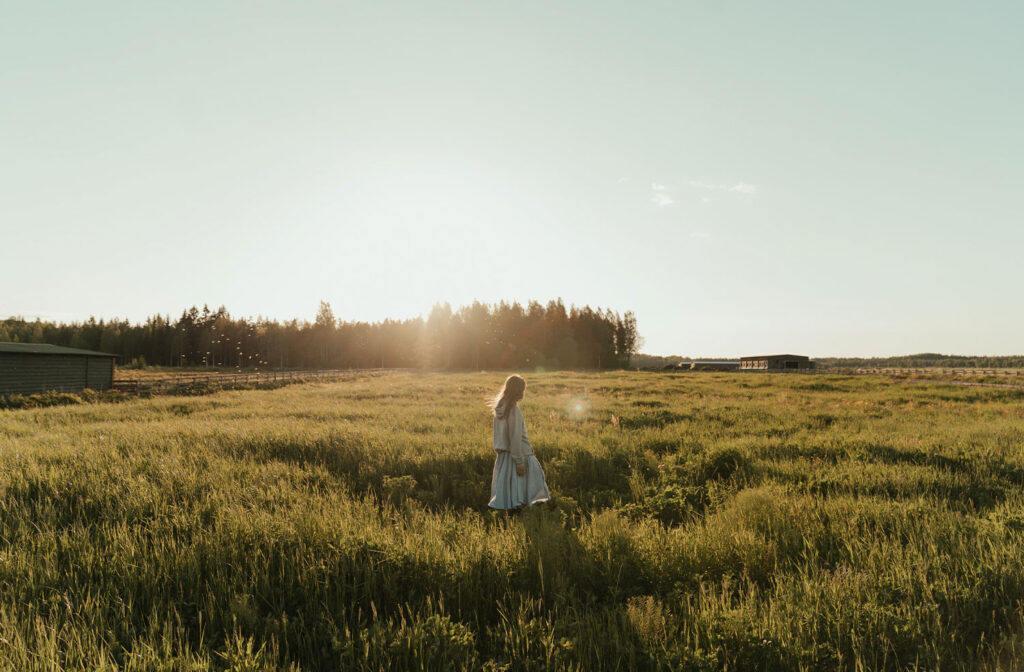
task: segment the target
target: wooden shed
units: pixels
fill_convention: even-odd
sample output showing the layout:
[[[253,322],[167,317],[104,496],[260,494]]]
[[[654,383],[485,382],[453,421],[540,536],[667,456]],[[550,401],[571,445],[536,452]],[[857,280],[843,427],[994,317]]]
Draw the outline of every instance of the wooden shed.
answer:
[[[50,391],[76,392],[87,388],[95,390],[106,390],[112,388],[114,364],[117,355],[86,350],[43,344],[2,342],[0,346],[0,394],[32,394]]]
[[[775,355],[742,357],[740,361],[740,369],[746,371],[780,371],[809,370],[815,368],[815,363],[806,356],[787,354]]]

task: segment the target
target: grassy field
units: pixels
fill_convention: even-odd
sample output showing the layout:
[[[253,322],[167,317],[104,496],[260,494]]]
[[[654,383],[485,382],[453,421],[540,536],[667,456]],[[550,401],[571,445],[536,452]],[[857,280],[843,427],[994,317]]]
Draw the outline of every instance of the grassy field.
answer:
[[[529,375],[524,415],[555,500],[509,520],[486,509],[491,468],[490,419],[481,401],[500,386],[502,374],[393,374],[327,384],[0,412],[0,670],[683,670],[1012,670],[1024,665],[1024,496],[1024,390],[889,383],[871,376],[625,373]]]

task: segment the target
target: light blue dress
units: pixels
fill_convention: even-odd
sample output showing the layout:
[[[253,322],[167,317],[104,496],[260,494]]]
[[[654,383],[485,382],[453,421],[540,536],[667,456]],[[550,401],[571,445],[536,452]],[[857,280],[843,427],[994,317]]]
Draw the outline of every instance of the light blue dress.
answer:
[[[527,435],[524,418],[517,404],[507,418],[494,417],[494,449],[497,455],[492,475],[491,496],[489,507],[502,510],[513,509],[550,500],[550,495],[540,463],[535,457]],[[516,466],[525,466],[525,473],[522,477],[517,474]]]

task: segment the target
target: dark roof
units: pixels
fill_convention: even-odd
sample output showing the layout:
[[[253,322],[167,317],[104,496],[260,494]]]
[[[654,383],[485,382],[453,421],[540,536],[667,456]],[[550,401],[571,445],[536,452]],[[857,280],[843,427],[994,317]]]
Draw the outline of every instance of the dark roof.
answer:
[[[768,359],[787,358],[809,360],[808,356],[797,355],[791,354],[777,354],[775,355],[747,356],[741,357],[741,360],[756,359]]]
[[[0,353],[38,354],[47,355],[81,355],[105,357],[118,357],[118,355],[82,349],[57,346],[48,344],[26,343],[0,342]]]

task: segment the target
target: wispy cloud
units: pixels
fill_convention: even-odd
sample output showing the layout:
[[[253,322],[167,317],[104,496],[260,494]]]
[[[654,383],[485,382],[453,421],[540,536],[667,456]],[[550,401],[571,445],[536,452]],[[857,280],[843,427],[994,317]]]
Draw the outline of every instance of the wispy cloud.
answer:
[[[681,183],[665,183],[654,181],[650,183],[651,192],[651,202],[660,207],[668,207],[676,204],[679,197],[676,191],[681,188],[690,187],[698,190],[740,194],[749,196],[760,192],[761,188],[755,184],[741,181],[729,183],[717,183],[700,180],[689,180]],[[711,203],[712,199],[708,196],[701,196],[701,203]]]
[[[749,183],[740,181],[733,184],[721,184],[711,183],[699,180],[690,180],[686,183],[691,187],[702,190],[723,191],[738,193],[748,195],[752,195],[761,191],[759,186]]]
[[[669,206],[675,203],[675,200],[668,194],[662,191],[656,191],[652,197],[652,202],[661,207]]]
[[[700,239],[709,239],[711,236],[711,234],[706,232],[693,232],[689,234],[691,238]]]

